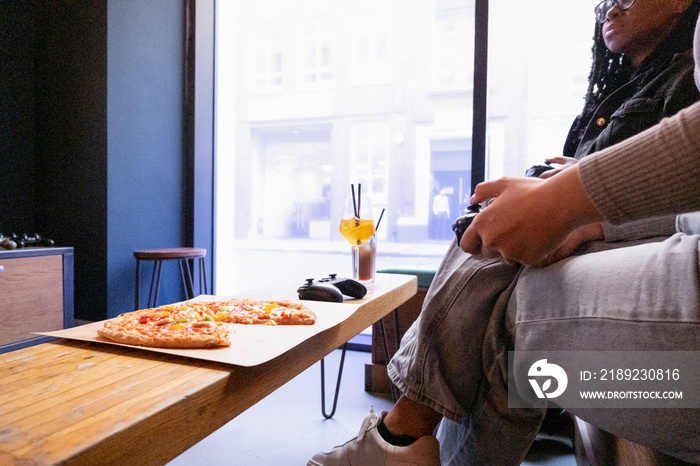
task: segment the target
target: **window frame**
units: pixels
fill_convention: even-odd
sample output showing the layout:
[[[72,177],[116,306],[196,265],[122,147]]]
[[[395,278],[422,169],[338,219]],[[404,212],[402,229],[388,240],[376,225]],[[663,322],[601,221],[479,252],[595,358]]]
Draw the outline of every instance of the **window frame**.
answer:
[[[188,201],[185,210],[186,233],[185,243],[202,245],[211,251],[211,259],[207,269],[212,292],[216,294],[216,207],[218,199],[216,193],[216,125],[215,121],[216,103],[216,51],[217,5],[219,0],[185,0],[185,18],[183,28],[183,52],[185,56],[183,75],[183,125],[183,155],[185,162],[192,171],[185,182],[189,186]],[[477,184],[485,180],[487,111],[488,21],[489,0],[475,0],[475,20],[472,141],[471,162],[472,171],[471,184],[472,192]]]

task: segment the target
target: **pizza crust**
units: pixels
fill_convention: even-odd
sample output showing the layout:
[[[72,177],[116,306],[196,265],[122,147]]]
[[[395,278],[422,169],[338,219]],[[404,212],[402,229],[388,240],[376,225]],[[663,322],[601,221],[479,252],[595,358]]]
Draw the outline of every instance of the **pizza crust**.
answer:
[[[222,304],[229,305],[233,307],[226,322],[241,324],[276,325],[311,325],[315,324],[317,317],[315,313],[303,303],[285,300],[272,300],[268,301],[251,299],[233,299]],[[243,310],[237,309],[241,306],[245,308],[263,308],[268,305],[277,305],[268,313]]]
[[[106,321],[103,329],[98,329],[97,334],[116,342],[130,345],[154,347],[167,348],[205,348],[223,346],[230,346],[230,342],[228,339],[228,331],[223,329],[218,329],[212,334],[207,334],[181,335],[176,334],[162,337],[145,335],[135,330],[126,328],[123,324],[113,321]]]
[[[104,328],[97,330],[98,335],[118,343],[139,346],[167,348],[206,348],[224,346],[230,346],[229,331],[224,324],[267,325],[313,325],[317,318],[316,314],[303,303],[283,300],[279,301],[244,299],[232,299],[227,301],[213,302],[188,302],[135,311],[123,314],[112,320],[105,322]]]

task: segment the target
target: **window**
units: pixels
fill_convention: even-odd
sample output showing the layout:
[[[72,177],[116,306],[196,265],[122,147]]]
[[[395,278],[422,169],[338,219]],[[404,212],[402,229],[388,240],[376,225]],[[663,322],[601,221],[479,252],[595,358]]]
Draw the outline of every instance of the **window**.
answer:
[[[354,43],[350,45],[353,49],[351,71],[351,81],[354,86],[387,84],[391,83],[391,76],[389,42],[389,33],[388,28],[390,24],[388,16],[388,12],[384,12],[385,16],[381,17],[382,13],[381,9],[375,8],[366,12],[364,16],[366,20],[362,21],[358,17],[357,28],[354,32]]]
[[[364,185],[366,194],[370,196],[374,209],[386,207],[388,199],[389,163],[389,152],[390,146],[388,121],[366,121],[353,124],[352,131],[352,146],[351,157],[352,163],[351,178]]]
[[[435,89],[471,86],[473,76],[474,50],[474,16],[472,10],[464,9],[455,11],[453,15],[446,15],[439,10],[434,25],[434,61],[431,67],[432,71],[432,85]]]
[[[522,176],[529,166],[543,163],[544,158],[561,155],[565,139],[574,117],[582,110],[587,86],[587,78],[591,65],[591,51],[595,20],[593,10],[597,2],[589,0],[567,4],[566,15],[554,8],[537,8],[530,2],[510,2],[506,0],[490,0],[489,5],[489,57],[487,151],[486,178],[492,179],[504,176]]]
[[[283,83],[283,38],[282,33],[273,26],[263,26],[260,31],[256,31],[252,39],[251,43],[255,44],[251,49],[253,53],[254,66],[251,66],[252,74],[253,88],[259,92],[277,92],[281,91]]]
[[[228,1],[217,2],[217,202],[216,215],[217,293],[228,294],[261,286],[261,280],[292,281],[334,273],[350,273],[350,247],[339,234],[338,223],[351,183],[363,185],[363,195],[371,197],[375,217],[386,208],[378,234],[378,267],[437,268],[452,238],[451,223],[466,207],[471,193],[474,49],[475,0],[301,0],[292,3],[284,0]],[[594,3],[575,2],[560,10],[534,7],[530,2],[489,1],[488,113],[486,178],[523,174],[526,168],[548,156],[560,154],[569,125],[582,106],[590,60]]]
[[[299,55],[303,56],[302,75],[302,85],[310,88],[328,85],[333,81],[333,38],[329,29],[328,25],[321,23],[319,24],[313,24],[303,28],[302,36],[303,52]]]

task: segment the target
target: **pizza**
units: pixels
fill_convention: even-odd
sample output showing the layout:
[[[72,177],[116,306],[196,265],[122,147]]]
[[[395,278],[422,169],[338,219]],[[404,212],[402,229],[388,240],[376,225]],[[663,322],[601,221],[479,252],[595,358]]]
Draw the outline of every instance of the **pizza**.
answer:
[[[200,348],[230,346],[229,336],[230,324],[259,325],[313,325],[316,321],[316,314],[303,304],[291,301],[276,301],[245,299],[232,299],[223,301],[186,302],[139,310],[122,314],[116,318],[105,322],[104,327],[98,330],[98,335],[119,343],[142,346],[169,348]]]

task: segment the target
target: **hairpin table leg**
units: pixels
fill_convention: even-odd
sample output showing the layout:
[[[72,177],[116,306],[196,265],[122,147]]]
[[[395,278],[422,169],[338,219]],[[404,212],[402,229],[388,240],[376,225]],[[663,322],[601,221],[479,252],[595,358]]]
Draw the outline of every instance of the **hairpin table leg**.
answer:
[[[347,347],[347,342],[342,345],[342,350],[335,391],[332,409],[329,415],[326,413],[325,402],[325,371],[324,362],[325,358],[321,359],[321,390],[322,412],[323,416],[327,419],[332,418],[336,410],[337,406],[339,391],[344,363]]]
[[[325,403],[326,401],[325,394],[325,357],[320,360],[321,375],[321,390],[322,412],[323,416],[328,419],[332,418],[336,410],[337,406],[339,391],[347,346],[347,342],[342,345],[342,351],[332,409],[329,415],[326,411]],[[386,330],[383,319],[379,319],[379,327],[382,334],[383,347],[387,358],[387,363],[390,359],[390,355]],[[398,350],[400,342],[398,320],[398,314],[397,309],[393,309],[393,313],[396,337],[396,346]],[[398,397],[396,386],[389,380],[392,400],[395,403]]]

